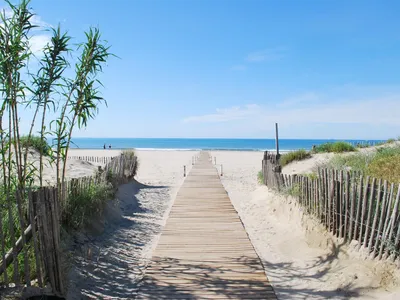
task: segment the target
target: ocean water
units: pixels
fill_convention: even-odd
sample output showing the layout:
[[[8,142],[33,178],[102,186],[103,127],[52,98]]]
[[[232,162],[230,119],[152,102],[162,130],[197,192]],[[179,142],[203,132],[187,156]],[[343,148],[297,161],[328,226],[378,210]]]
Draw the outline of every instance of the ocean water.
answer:
[[[195,138],[191,139],[173,138],[74,138],[72,148],[91,149],[102,149],[105,143],[107,149],[110,144],[113,149],[127,149],[132,148],[144,150],[152,150],[156,149],[171,150],[220,150],[243,151],[263,151],[275,149],[275,139],[215,139]],[[309,139],[279,139],[279,147],[282,152],[299,149],[311,149],[313,145],[318,145],[327,142],[333,142],[337,140]],[[381,141],[379,140],[345,140],[353,144],[360,143],[368,143],[373,144]]]

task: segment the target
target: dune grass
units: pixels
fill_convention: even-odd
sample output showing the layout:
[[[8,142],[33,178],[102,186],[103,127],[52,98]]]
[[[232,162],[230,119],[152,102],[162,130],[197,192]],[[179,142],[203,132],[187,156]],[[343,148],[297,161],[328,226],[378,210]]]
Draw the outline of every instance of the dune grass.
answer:
[[[356,151],[356,148],[352,145],[350,143],[341,141],[336,141],[338,142],[330,142],[324,143],[320,145],[317,145],[313,150],[314,153],[331,153],[329,152],[338,153],[349,152]]]
[[[294,161],[298,161],[306,159],[310,157],[311,157],[311,153],[303,149],[299,149],[301,150],[292,151],[285,154],[281,156],[280,161],[282,167]]]
[[[263,184],[264,182],[264,177],[262,171],[259,171],[257,175],[258,183]]]
[[[19,140],[22,147],[24,148],[29,147],[27,148],[32,148],[43,154],[45,156],[49,155],[51,150],[51,147],[50,147],[45,139],[42,140],[39,136],[30,136],[32,137],[25,136],[21,136]]]
[[[115,190],[110,183],[101,182],[101,183],[92,184],[82,189],[78,189],[74,192],[71,191],[67,199],[67,203],[62,213],[62,222],[65,228],[77,230],[83,228],[95,217],[100,217],[108,200],[114,199],[115,194]]]
[[[386,147],[378,148],[376,152],[359,152],[347,155],[339,155],[335,156],[327,163],[326,167],[341,170],[345,170],[361,172],[365,175],[377,178],[381,178],[389,182],[400,183],[400,146],[395,146],[393,147]]]

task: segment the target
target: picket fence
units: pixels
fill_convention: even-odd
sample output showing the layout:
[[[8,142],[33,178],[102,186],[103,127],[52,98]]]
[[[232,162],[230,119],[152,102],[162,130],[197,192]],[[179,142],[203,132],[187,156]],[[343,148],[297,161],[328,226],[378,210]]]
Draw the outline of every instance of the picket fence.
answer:
[[[366,251],[371,258],[394,260],[399,257],[400,249],[400,215],[399,211],[400,193],[400,184],[389,183],[385,180],[373,178],[354,172],[339,170],[319,169],[317,176],[291,175],[282,174],[278,155],[265,151],[262,166],[264,180],[264,184],[285,194],[293,196],[303,208],[305,212],[318,218],[327,229],[339,238],[349,241],[357,240],[359,249]]]
[[[68,160],[81,160],[94,163],[103,164],[105,165],[106,164],[110,163],[113,159],[115,157],[109,157],[89,156],[68,156]]]
[[[29,286],[34,285],[42,288],[50,285],[52,292],[56,295],[61,296],[65,295],[66,284],[62,266],[62,255],[60,231],[62,214],[68,217],[68,198],[73,196],[101,182],[111,182],[117,185],[133,178],[136,173],[137,165],[137,157],[122,155],[109,160],[104,159],[107,163],[96,176],[72,179],[56,187],[42,187],[35,191],[31,190],[27,191],[21,208],[15,202],[12,207],[6,205],[0,209],[0,290],[11,286]],[[6,249],[6,240],[11,240],[12,249]],[[13,265],[13,272],[12,277],[5,271]],[[16,229],[23,234],[17,238]],[[20,278],[20,273],[24,273],[24,278]],[[20,209],[22,214],[15,213]]]

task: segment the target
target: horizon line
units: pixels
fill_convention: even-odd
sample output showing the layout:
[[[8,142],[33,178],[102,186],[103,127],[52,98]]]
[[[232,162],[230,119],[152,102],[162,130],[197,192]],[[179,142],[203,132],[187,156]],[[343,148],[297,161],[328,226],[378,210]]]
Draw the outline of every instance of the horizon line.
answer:
[[[233,140],[237,139],[248,140],[275,140],[275,138],[260,138],[238,137],[233,138],[227,137],[72,137],[72,139],[216,139]],[[391,138],[334,138],[293,138],[283,137],[278,140],[344,140],[367,141],[385,141]]]

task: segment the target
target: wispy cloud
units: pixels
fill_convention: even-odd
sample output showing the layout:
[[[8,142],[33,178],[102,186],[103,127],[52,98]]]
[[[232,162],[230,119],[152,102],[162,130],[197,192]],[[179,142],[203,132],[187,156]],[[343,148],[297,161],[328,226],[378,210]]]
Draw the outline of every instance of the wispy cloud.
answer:
[[[239,65],[235,65],[231,67],[231,70],[238,71],[243,71],[247,69],[247,67],[245,65],[241,64]]]
[[[50,42],[51,38],[51,36],[42,34],[43,35],[35,35],[29,38],[29,42],[30,48],[33,54],[37,56],[39,56],[43,55],[43,50],[46,45]]]
[[[286,49],[282,47],[275,47],[277,48],[272,48],[266,49],[261,51],[253,52],[247,55],[246,60],[246,61],[251,62],[259,62],[274,61],[282,59],[284,57]]]
[[[32,28],[32,34],[29,38],[29,45],[31,50],[33,54],[39,57],[43,55],[43,50],[46,45],[50,42],[51,38],[49,34],[44,32],[43,29],[46,29],[52,27],[52,25],[42,20],[41,16],[35,15],[30,19],[32,25],[37,27]],[[12,11],[8,8],[0,8],[0,10],[2,13],[4,12],[6,18],[12,17]],[[3,22],[0,22],[0,26],[2,26]]]
[[[204,115],[187,117],[182,121],[186,123],[191,122],[204,122],[208,123],[223,122],[227,122],[236,120],[245,119],[255,114],[260,108],[258,105],[250,104],[243,107],[235,106],[230,108],[220,109],[216,109],[216,112],[214,113]]]
[[[240,120],[253,124],[262,124],[274,122],[284,123],[293,125],[300,124],[326,123],[347,124],[359,124],[400,126],[400,118],[398,118],[398,111],[400,111],[400,93],[396,95],[385,96],[368,99],[362,98],[349,101],[342,101],[337,99],[333,99],[321,101],[315,101],[321,96],[310,94],[313,101],[309,102],[303,102],[303,105],[284,105],[278,104],[274,106],[265,106],[254,104],[238,107],[234,107],[222,109],[217,109],[216,113],[188,117],[183,120],[185,122],[200,122],[205,123],[228,122]],[[300,94],[298,103],[302,103],[301,98],[305,96]],[[295,96],[290,100],[295,103]]]

